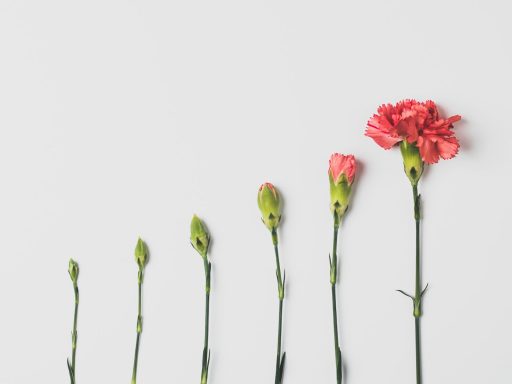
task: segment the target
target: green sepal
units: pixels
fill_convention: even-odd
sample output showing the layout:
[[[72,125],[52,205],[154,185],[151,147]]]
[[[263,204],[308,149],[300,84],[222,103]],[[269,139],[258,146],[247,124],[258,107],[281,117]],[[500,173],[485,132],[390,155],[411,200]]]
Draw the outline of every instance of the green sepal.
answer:
[[[339,226],[340,221],[346,212],[348,208],[350,200],[351,190],[351,186],[347,179],[345,175],[342,175],[340,179],[337,183],[333,180],[332,176],[329,172],[330,196],[331,201],[330,206],[331,211],[335,216],[335,225]]]
[[[402,156],[403,160],[404,170],[408,178],[413,186],[417,185],[421,177],[424,168],[424,164],[420,154],[417,146],[413,143],[409,143],[404,139],[400,144],[400,149]]]

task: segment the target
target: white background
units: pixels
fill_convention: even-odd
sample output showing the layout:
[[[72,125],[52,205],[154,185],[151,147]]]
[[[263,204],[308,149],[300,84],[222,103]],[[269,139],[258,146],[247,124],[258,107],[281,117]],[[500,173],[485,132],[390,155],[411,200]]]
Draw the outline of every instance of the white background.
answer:
[[[510,100],[512,58],[510,9],[506,1],[112,1],[0,1],[0,331],[0,384],[69,383],[65,360],[70,354],[73,296],[66,265],[70,256],[80,261],[80,298],[77,383],[129,383],[135,342],[137,269],[132,253],[139,234],[146,240],[151,251],[144,287],[144,328],[140,352],[139,383],[199,383],[203,329],[203,270],[200,258],[189,245],[189,222],[194,212],[206,221],[212,234],[211,384],[273,383],[277,316],[277,298],[271,238],[260,220],[255,197],[260,183],[271,180],[281,189],[285,202],[281,236],[282,263],[287,273],[284,343],[288,356],[284,383],[335,383],[328,259],[332,238],[327,172],[331,152],[354,153],[360,161],[352,207],[341,229],[340,325],[347,384],[387,383],[408,384],[415,381],[412,304],[394,289],[413,290],[414,232],[411,191],[397,150],[385,151],[363,135],[366,121],[381,103],[406,98],[435,99],[444,115],[461,114],[464,120],[455,127],[462,146],[457,158],[434,165],[425,172],[420,188],[424,198],[423,246],[424,282],[431,283],[424,302],[423,340],[424,383],[511,383],[512,304],[510,283],[511,145]]]

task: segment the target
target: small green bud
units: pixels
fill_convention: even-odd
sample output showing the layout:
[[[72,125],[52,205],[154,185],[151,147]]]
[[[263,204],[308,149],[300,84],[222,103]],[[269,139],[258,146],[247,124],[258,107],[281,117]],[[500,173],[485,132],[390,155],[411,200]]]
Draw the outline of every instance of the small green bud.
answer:
[[[400,142],[400,147],[401,153],[403,158],[404,170],[408,178],[413,186],[417,185],[417,184],[421,177],[423,170],[423,161],[421,158],[418,147],[413,143],[409,143],[405,140]]]
[[[144,268],[147,263],[148,259],[148,251],[147,246],[143,240],[139,237],[136,245],[134,255],[135,253],[135,259],[140,269]]]
[[[68,271],[72,282],[76,284],[77,282],[78,277],[79,273],[79,267],[77,262],[72,259],[69,260],[69,264]]]
[[[190,227],[191,234],[190,235],[190,240],[192,245],[201,256],[201,257],[205,258],[207,255],[210,240],[208,232],[204,224],[200,218],[196,215],[194,215],[191,222]]]
[[[265,183],[260,186],[258,194],[258,206],[261,212],[262,216],[262,221],[270,231],[277,229],[281,219],[281,201],[279,193],[272,183]]]

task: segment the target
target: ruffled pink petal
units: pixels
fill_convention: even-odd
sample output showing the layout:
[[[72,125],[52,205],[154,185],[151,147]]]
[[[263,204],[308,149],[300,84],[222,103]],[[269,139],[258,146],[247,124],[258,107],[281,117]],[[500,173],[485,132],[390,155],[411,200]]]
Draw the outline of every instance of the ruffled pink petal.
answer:
[[[460,145],[456,137],[450,137],[448,138],[439,140],[437,143],[437,147],[440,155],[443,159],[450,159],[456,156],[459,150]]]
[[[394,136],[390,133],[376,127],[368,125],[366,130],[365,135],[371,138],[380,146],[385,149],[389,149],[399,142],[403,140],[400,136],[396,135]]]
[[[430,140],[423,137],[420,137],[417,143],[419,149],[420,155],[424,162],[431,164],[437,163],[440,157],[438,150],[434,142]]]

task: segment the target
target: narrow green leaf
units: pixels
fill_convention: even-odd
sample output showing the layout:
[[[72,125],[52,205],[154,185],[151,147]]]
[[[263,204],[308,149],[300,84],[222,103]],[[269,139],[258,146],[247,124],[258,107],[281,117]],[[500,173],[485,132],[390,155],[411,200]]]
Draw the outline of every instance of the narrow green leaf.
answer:
[[[429,285],[427,282],[427,285],[425,287],[421,292],[420,296],[423,297],[423,296]]]
[[[397,290],[397,292],[399,292],[406,296],[410,298],[414,301],[414,297],[410,295],[402,290]]]
[[[67,359],[67,364],[68,370],[70,377],[70,382],[71,384],[75,384],[75,379],[73,371],[69,361],[69,359]]]

